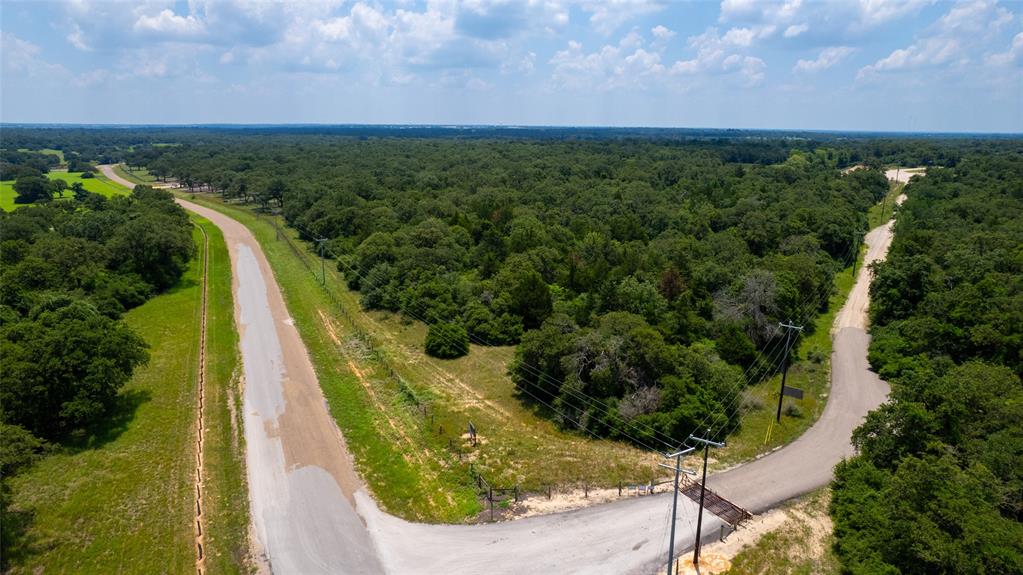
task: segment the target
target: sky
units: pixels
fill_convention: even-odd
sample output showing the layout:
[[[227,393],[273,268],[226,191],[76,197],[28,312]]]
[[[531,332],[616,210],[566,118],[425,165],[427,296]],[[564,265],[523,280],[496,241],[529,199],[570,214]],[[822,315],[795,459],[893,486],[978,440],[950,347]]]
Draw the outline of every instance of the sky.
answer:
[[[272,1],[230,0],[150,1],[78,0],[62,2],[4,0],[0,5],[0,118],[1,122],[152,124],[241,123],[562,125],[972,132],[1023,132],[1023,2],[991,0],[902,0],[784,1],[540,0]]]

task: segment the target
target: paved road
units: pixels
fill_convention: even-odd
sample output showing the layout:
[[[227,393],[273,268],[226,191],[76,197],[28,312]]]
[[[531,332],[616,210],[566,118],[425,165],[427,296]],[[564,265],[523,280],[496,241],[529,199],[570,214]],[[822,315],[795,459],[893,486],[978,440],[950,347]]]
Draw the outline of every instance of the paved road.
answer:
[[[489,573],[653,573],[666,554],[671,499],[667,494],[626,500],[580,510],[503,523],[473,526],[413,524],[381,512],[359,479],[341,435],[328,412],[306,350],[289,317],[279,289],[258,243],[244,226],[220,213],[180,199],[178,203],[210,220],[223,231],[231,256],[238,324],[245,379],[245,427],[251,507],[256,534],[274,573],[424,573],[428,574]],[[861,273],[849,303],[855,310],[838,315],[834,343],[831,396],[820,420],[794,443],[758,460],[710,477],[709,486],[753,512],[761,511],[826,484],[831,479],[833,466],[851,451],[849,436],[868,411],[883,402],[889,388],[868,369],[864,308],[867,276]],[[694,537],[696,508],[689,500],[681,497],[676,549],[690,549]],[[891,238],[890,224],[877,228],[867,235],[869,257],[883,257]],[[704,531],[710,538],[716,535],[722,523],[715,516],[704,514]],[[130,186],[105,166],[102,172],[112,179]]]

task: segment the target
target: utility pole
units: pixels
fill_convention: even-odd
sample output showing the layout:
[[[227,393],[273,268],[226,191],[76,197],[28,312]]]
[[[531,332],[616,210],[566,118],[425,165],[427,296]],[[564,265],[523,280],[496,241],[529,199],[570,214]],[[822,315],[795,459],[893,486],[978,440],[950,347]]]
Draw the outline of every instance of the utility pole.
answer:
[[[854,236],[854,260],[853,265],[851,269],[851,274],[854,280],[856,276],[856,271],[860,246],[860,233],[856,232]]]
[[[690,435],[689,439],[702,444],[704,448],[703,470],[702,475],[698,517],[693,560],[694,567],[699,573],[699,559],[701,544],[702,520],[702,515],[705,499],[708,456],[710,447],[722,448],[726,444],[712,441],[710,439],[700,438]],[[707,429],[707,435],[710,436],[710,429]]]
[[[674,556],[675,526],[676,522],[680,472],[681,470],[681,457],[695,450],[694,446],[671,454],[666,454],[665,457],[670,459],[675,458],[675,463],[674,467],[659,463],[658,465],[662,467],[673,468],[675,472],[673,501],[670,533],[667,575],[672,575]]]
[[[318,244],[319,251],[321,259],[321,283],[325,286],[325,264],[324,247],[327,240],[326,238],[317,238],[316,240]]]
[[[788,360],[791,342],[791,335],[793,330],[800,332],[803,330],[803,326],[797,326],[790,324],[780,323],[779,326],[786,330],[786,336],[785,351],[782,360],[782,377],[776,418],[776,422],[780,423],[780,419],[782,411],[782,403],[785,395],[786,385],[785,387],[788,365]]]

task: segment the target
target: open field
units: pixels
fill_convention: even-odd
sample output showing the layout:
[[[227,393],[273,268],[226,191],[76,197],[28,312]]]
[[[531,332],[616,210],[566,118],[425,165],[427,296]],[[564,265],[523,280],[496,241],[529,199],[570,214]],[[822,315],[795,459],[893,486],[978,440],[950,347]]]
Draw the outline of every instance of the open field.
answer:
[[[8,554],[12,573],[63,572],[122,573],[194,573],[196,556],[194,543],[196,396],[201,306],[201,258],[195,258],[178,286],[125,314],[125,321],[150,344],[151,359],[122,391],[122,407],[108,427],[82,443],[62,449],[10,480],[12,517],[5,517],[4,527],[16,542]],[[208,572],[237,573],[246,563],[247,498],[238,428],[234,423],[237,396],[236,353],[229,267],[223,242],[216,228],[208,225],[212,267],[209,290],[207,405],[218,405],[206,411],[207,444],[206,463]],[[199,247],[202,236],[197,228],[193,233]]]
[[[55,149],[50,149],[30,150],[26,148],[20,148],[16,151],[23,152],[35,152],[49,155],[53,155],[58,157],[61,164],[65,164],[65,159],[63,151]]]
[[[133,170],[129,170],[122,164],[118,164],[113,167],[115,173],[119,176],[127,180],[136,184],[149,185],[157,182],[157,180],[154,176],[150,175],[146,168],[141,168]]]
[[[358,313],[357,294],[346,290],[341,276],[328,265],[328,283],[352,320],[343,318],[301,258],[305,258],[318,275],[319,264],[305,244],[296,243],[301,257],[275,236],[273,225],[250,210],[199,196],[194,201],[227,213],[249,227],[261,243],[316,367],[320,384],[363,475],[387,511],[414,519],[460,521],[474,514],[480,508],[470,484],[470,461],[496,486],[539,490],[544,486],[616,485],[620,482],[646,482],[659,475],[655,455],[612,441],[594,441],[558,430],[554,424],[530,411],[515,397],[513,387],[505,372],[513,348],[474,348],[469,356],[448,362],[426,357],[421,351],[425,328],[419,324],[405,324],[392,315]],[[464,436],[469,419],[477,426],[480,442],[474,448]],[[355,336],[355,326],[368,334],[377,356]]]
[[[71,173],[59,171],[51,171],[45,175],[51,180],[60,179],[66,181],[69,186],[74,182],[81,182],[86,190],[108,197],[115,195],[125,195],[131,192],[98,174],[94,177],[82,179],[80,172]],[[0,181],[0,209],[7,211],[14,209],[20,205],[14,203],[16,195],[13,186],[15,181]],[[64,197],[71,197],[71,190],[64,192]]]

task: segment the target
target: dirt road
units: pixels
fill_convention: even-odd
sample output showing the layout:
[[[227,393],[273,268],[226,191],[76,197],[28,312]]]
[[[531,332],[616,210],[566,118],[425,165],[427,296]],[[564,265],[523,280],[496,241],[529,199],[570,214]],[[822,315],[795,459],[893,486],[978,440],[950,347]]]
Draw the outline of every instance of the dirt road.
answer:
[[[182,206],[211,220],[223,231],[231,256],[238,324],[245,379],[245,428],[251,505],[255,532],[274,573],[405,573],[446,574],[469,573],[652,573],[666,556],[671,497],[667,494],[631,499],[574,511],[504,523],[472,526],[413,524],[381,512],[358,478],[343,439],[327,409],[306,350],[289,317],[279,289],[260,247],[248,229],[229,217],[180,199]],[[794,443],[763,458],[712,477],[709,486],[751,511],[760,511],[828,483],[835,463],[850,453],[849,436],[867,412],[885,399],[888,389],[867,367],[866,350],[869,342],[860,305],[835,327],[831,396],[821,419]],[[692,547],[697,507],[684,497],[680,499],[676,551]],[[868,252],[883,258],[892,230],[888,224],[867,234]],[[717,536],[721,523],[715,516],[704,514],[704,532],[709,539]],[[860,275],[856,288],[866,293],[866,276]],[[102,170],[110,179],[124,183],[111,170]]]

